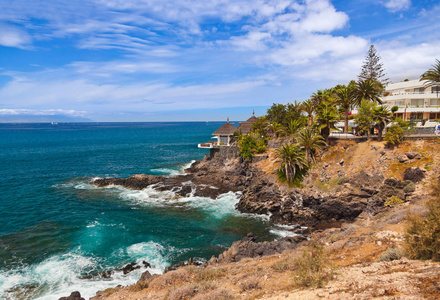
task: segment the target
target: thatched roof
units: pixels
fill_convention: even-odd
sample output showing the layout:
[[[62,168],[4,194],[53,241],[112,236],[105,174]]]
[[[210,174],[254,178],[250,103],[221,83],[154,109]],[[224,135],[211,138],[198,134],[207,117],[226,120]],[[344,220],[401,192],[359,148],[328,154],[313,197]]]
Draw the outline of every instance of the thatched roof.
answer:
[[[246,122],[247,123],[254,123],[258,120],[257,119],[254,114],[253,116],[249,118]]]
[[[229,119],[227,122],[218,129],[211,134],[214,135],[233,135],[237,130],[237,128],[233,125],[229,123]]]
[[[251,130],[252,124],[254,123],[246,122],[241,122],[239,127],[238,128],[239,131],[243,134],[248,134]]]

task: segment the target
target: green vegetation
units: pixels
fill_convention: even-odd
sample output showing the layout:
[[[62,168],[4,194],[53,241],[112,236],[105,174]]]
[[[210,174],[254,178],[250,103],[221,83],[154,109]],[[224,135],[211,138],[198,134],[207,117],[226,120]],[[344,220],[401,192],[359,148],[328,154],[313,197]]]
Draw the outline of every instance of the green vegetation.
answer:
[[[304,249],[301,257],[294,260],[294,265],[296,268],[294,280],[295,286],[301,288],[318,287],[318,288],[322,287],[330,280],[334,277],[334,269],[325,250],[324,245],[316,240],[312,240],[307,248]]]
[[[404,136],[410,133],[413,129],[413,124],[407,121],[404,121],[400,118],[396,118],[396,119],[385,134],[384,140],[387,141],[387,145],[391,147],[398,146],[402,141]]]
[[[408,224],[405,233],[405,249],[408,256],[414,259],[432,259],[440,262],[440,184],[440,180],[437,179],[432,186],[432,198],[428,201],[427,206],[428,211],[422,215],[408,214]]]
[[[403,203],[404,201],[396,196],[391,196],[385,200],[384,206],[387,207],[395,207],[395,206]]]
[[[279,161],[280,165],[278,174],[280,181],[286,181],[290,184],[291,183],[298,185],[302,179],[306,172],[308,167],[306,156],[304,151],[296,144],[286,144],[276,150],[275,155]]]
[[[397,260],[401,259],[404,255],[402,249],[398,248],[388,248],[386,252],[379,257],[378,261],[390,261]]]
[[[243,159],[247,159],[252,162],[252,159],[256,153],[262,153],[266,151],[265,140],[265,139],[260,136],[257,135],[259,134],[252,133],[247,135],[243,135],[239,138],[238,142],[239,148],[240,146],[239,152]]]
[[[428,87],[432,86],[436,87],[437,95],[438,97],[440,90],[440,60],[436,59],[436,63],[428,70],[421,75],[420,80],[421,81],[426,80],[425,86]]]

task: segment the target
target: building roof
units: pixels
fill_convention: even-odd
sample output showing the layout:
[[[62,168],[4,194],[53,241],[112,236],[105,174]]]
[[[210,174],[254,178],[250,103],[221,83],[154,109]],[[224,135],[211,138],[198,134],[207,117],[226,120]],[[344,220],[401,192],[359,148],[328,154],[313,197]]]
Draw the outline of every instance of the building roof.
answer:
[[[386,86],[386,91],[389,91],[399,89],[412,88],[423,87],[426,82],[427,81],[412,80],[408,80],[410,81],[404,81],[395,83],[391,83]]]
[[[252,125],[257,121],[257,118],[255,117],[255,113],[253,110],[253,116],[249,118],[246,122],[242,122],[238,123],[241,125],[238,128],[239,131],[244,134],[248,134],[251,130]]]
[[[248,134],[251,130],[251,129],[253,122],[241,122],[239,127],[238,128],[239,131],[243,134]]]
[[[229,119],[228,117],[228,121],[218,129],[211,134],[214,135],[232,135],[237,131],[237,127],[229,123]]]

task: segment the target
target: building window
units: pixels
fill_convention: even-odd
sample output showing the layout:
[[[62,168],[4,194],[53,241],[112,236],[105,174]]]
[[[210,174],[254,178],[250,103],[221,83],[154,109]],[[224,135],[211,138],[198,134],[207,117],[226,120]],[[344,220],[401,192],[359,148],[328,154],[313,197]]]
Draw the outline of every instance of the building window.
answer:
[[[440,86],[432,86],[431,88],[431,92],[434,93],[440,93]]]
[[[440,104],[440,99],[431,99],[430,101],[430,105],[433,106],[439,106]]]
[[[440,113],[438,112],[434,113],[430,113],[429,116],[429,120],[440,119]]]
[[[395,101],[395,105],[399,107],[404,107],[405,105],[405,101],[403,100],[399,100],[401,101]]]
[[[419,112],[415,113],[411,113],[410,116],[410,120],[415,122],[417,121],[421,121],[423,118],[423,114],[422,112]]]
[[[423,107],[424,105],[424,99],[411,99],[411,107]]]
[[[423,94],[424,92],[424,88],[423,87],[421,88],[414,88],[414,93],[417,94]]]

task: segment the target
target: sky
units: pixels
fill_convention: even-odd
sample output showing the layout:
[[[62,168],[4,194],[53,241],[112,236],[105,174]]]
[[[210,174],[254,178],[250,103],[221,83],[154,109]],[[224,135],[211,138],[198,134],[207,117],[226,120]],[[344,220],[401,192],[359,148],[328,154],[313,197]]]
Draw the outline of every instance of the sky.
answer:
[[[388,77],[394,82],[406,79],[416,79],[440,58],[440,5],[439,1],[393,0],[307,0],[303,1],[273,0],[0,0],[0,122],[35,121],[176,121],[237,120],[246,120],[255,108],[256,115],[262,115],[273,104],[307,100],[313,92],[356,79],[370,45],[374,43]]]

